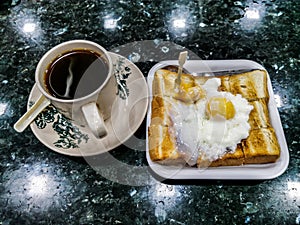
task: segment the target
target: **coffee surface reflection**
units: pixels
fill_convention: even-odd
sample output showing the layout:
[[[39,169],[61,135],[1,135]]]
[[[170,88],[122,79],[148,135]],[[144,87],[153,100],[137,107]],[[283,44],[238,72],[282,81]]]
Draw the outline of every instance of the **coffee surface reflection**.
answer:
[[[45,75],[45,84],[48,91],[51,95],[57,98],[64,99],[75,99],[83,97],[88,95],[98,89],[102,84],[106,80],[108,72],[108,66],[106,62],[101,55],[95,52],[89,50],[81,49],[70,51],[65,53],[53,60],[53,61],[47,68]]]

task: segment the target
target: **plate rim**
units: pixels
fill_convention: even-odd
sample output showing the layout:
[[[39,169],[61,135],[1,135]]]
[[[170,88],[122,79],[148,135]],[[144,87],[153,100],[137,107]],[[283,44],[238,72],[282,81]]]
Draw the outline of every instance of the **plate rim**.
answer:
[[[269,95],[271,100],[268,106],[272,107],[269,113],[272,113],[272,119],[271,124],[274,119],[278,122],[277,130],[272,123],[272,125],[279,140],[278,139],[281,149],[280,157],[277,162],[268,164],[254,164],[226,167],[227,166],[217,167],[210,167],[204,170],[191,167],[186,167],[176,173],[175,175],[163,173],[161,169],[164,169],[170,167],[152,161],[149,154],[148,137],[148,126],[150,125],[151,109],[151,104],[149,104],[147,115],[146,128],[146,156],[150,169],[156,174],[164,179],[177,180],[182,180],[186,179],[195,180],[266,180],[273,179],[283,174],[289,166],[289,152],[277,106],[274,99],[274,95],[270,77],[267,70],[260,64],[254,61],[245,59],[231,59],[229,60],[188,60],[184,67],[189,67],[195,68],[194,64],[200,62],[207,65],[210,69],[219,64],[226,64],[227,67],[237,65],[236,68],[231,68],[231,70],[242,69],[261,69],[267,72],[267,78]],[[152,82],[155,71],[167,65],[178,65],[178,60],[165,60],[154,65],[149,72],[147,78],[147,82],[149,86],[150,96],[149,102],[152,103]],[[202,172],[195,175],[195,171]],[[240,170],[234,170],[237,166]],[[188,71],[196,73],[199,71]],[[225,174],[219,171],[225,171]],[[187,169],[188,173],[184,173]],[[175,172],[171,170],[171,172]]]

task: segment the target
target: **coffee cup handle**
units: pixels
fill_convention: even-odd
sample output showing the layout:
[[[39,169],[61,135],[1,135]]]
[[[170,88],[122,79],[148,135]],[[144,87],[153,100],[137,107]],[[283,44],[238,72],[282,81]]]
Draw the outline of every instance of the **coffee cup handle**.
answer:
[[[96,138],[102,138],[106,136],[107,134],[107,129],[104,122],[102,115],[101,115],[97,106],[95,102],[90,102],[92,103],[88,103],[81,108],[86,121],[89,127]]]

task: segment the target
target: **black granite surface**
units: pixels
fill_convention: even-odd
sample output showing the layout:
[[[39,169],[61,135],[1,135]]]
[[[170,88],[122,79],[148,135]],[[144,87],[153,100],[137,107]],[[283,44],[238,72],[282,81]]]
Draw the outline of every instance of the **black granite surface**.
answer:
[[[0,224],[181,224],[300,224],[300,146],[299,142],[300,130],[299,104],[300,92],[300,0],[242,0],[156,1],[134,0],[87,0],[83,1],[67,0],[58,1],[50,0],[1,0],[0,5],[0,165]],[[151,67],[158,61],[177,58],[180,51],[187,48],[191,59],[250,59],[262,64],[268,71],[271,79],[288,146],[290,157],[289,167],[284,174],[272,180],[258,181],[209,181],[161,182],[153,177],[147,169],[147,161],[145,155],[145,134],[146,128],[145,121],[135,135],[141,142],[134,150],[123,145],[101,156],[104,165],[96,170],[92,166],[93,159],[76,158],[58,154],[40,143],[28,127],[23,133],[14,132],[13,125],[26,110],[28,96],[34,83],[34,71],[39,60],[46,51],[59,43],[74,39],[85,39],[95,41],[111,51],[122,55],[134,62],[146,76]],[[105,160],[111,156],[129,166],[126,170],[105,164]]]

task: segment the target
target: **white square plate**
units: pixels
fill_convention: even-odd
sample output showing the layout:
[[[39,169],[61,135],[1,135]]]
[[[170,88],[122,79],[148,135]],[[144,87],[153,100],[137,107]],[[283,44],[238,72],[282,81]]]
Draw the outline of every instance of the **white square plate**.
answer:
[[[147,137],[146,142],[147,146],[146,155],[149,165],[153,172],[165,179],[205,179],[212,180],[210,179],[219,180],[257,180],[272,179],[278,177],[287,169],[289,162],[289,153],[279,114],[277,108],[270,79],[268,74],[268,87],[270,99],[268,106],[271,123],[276,133],[279,144],[281,148],[281,154],[279,159],[275,163],[263,164],[256,164],[237,166],[210,167],[205,169],[199,169],[195,167],[184,167],[163,165],[153,162],[150,158],[148,146],[148,128],[150,124],[151,116],[151,104],[150,104],[147,115]],[[184,68],[192,74],[196,75],[202,73],[215,74],[219,74],[223,71],[235,73],[233,71],[249,71],[255,69],[259,69],[266,70],[261,65],[253,61],[247,60],[189,60],[184,64]],[[155,71],[169,65],[178,65],[178,60],[170,60],[168,61],[164,61],[157,64],[149,71],[148,77],[148,81],[150,97],[150,102],[152,102],[152,83]]]

